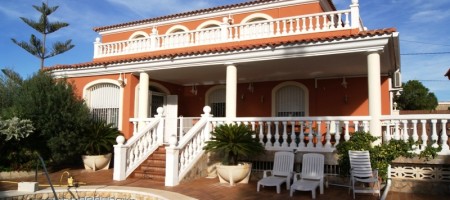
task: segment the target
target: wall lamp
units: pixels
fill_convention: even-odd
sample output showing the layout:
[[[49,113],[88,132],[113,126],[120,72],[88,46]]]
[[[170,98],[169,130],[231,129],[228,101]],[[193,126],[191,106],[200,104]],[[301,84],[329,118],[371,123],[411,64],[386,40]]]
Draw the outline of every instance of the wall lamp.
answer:
[[[254,87],[252,82],[250,82],[248,88],[248,92],[249,90],[252,94],[254,91]]]
[[[192,85],[191,92],[192,94],[197,95],[198,89],[197,91],[197,87],[194,83],[194,85]]]
[[[347,88],[348,83],[347,82],[345,77],[344,76],[341,84],[344,88]]]
[[[120,72],[119,77],[117,80],[120,86],[123,87],[127,84],[127,78],[121,73]]]

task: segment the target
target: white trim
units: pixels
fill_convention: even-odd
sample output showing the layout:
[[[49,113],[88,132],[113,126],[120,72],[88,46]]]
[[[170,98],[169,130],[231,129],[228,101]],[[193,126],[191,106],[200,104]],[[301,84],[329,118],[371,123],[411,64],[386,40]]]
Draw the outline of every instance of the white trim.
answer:
[[[148,23],[139,25],[137,22],[136,25],[123,27],[124,28],[114,28],[111,30],[97,31],[101,35],[105,35],[126,32],[135,30],[150,29],[154,27],[170,25],[171,24],[180,24],[180,23],[218,17],[225,17],[225,16],[242,14],[259,12],[265,10],[276,8],[291,6],[300,4],[315,3],[319,2],[319,0],[290,0],[288,1],[279,1],[260,4],[255,3],[255,4],[242,7],[238,7],[231,9],[216,10],[212,12],[190,16],[174,18],[161,21],[149,22]]]
[[[180,29],[184,31],[182,32],[188,32],[189,30],[186,26],[180,25],[175,25],[171,27],[166,31],[165,35],[166,34],[170,34],[174,32],[175,30],[179,30]]]
[[[78,77],[122,73],[129,73],[139,71],[149,71],[165,69],[181,68],[195,66],[222,65],[230,60],[236,63],[292,58],[340,54],[345,53],[351,53],[383,50],[386,46],[393,34],[387,35],[366,37],[362,38],[353,38],[330,41],[325,41],[313,42],[302,44],[279,46],[274,48],[269,47],[247,50],[239,50],[231,52],[226,52],[204,55],[190,55],[182,57],[168,58],[140,61],[129,63],[112,64],[105,67],[95,66],[91,68],[85,68],[81,70],[77,69],[55,70],[51,72],[56,78],[67,77]]]
[[[252,14],[246,17],[242,20],[241,20],[240,24],[248,23],[248,21],[249,21],[256,18],[265,18],[267,20],[273,20],[273,18],[271,16],[264,13],[256,13]]]
[[[197,26],[196,30],[200,30],[205,28],[204,27],[211,25],[217,25],[219,27],[221,27],[219,26],[223,23],[217,20],[209,20],[207,21],[206,21],[202,23],[198,26]]]
[[[307,87],[303,84],[298,82],[292,81],[285,81],[287,82],[283,82],[277,85],[272,89],[271,98],[272,99],[271,112],[272,116],[276,116],[276,92],[280,89],[286,86],[295,86],[300,88],[304,91],[305,113],[305,117],[308,116],[309,116],[309,91]]]
[[[123,117],[123,104],[124,92],[124,88],[120,86],[120,84],[116,81],[118,80],[110,79],[100,79],[89,82],[85,85],[83,89],[83,98],[86,102],[87,98],[88,89],[93,86],[99,84],[104,83],[108,83],[113,84],[118,86],[120,91],[119,102],[119,109],[118,126],[118,130],[122,131],[123,123],[122,121]]]
[[[136,39],[137,36],[144,36],[145,38],[149,38],[149,36],[146,32],[142,31],[136,31],[138,32],[134,32],[128,39],[129,40]]]

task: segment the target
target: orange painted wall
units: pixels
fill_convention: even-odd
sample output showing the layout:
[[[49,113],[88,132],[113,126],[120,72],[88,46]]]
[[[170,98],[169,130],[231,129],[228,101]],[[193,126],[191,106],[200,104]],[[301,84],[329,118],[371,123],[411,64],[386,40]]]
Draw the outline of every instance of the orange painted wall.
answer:
[[[314,79],[300,80],[293,80],[304,85],[308,88],[309,96],[309,116],[338,116],[361,115],[368,115],[368,104],[367,77],[362,77],[358,78],[346,78],[348,84],[347,89],[341,86],[342,79],[318,79],[316,89]],[[263,117],[272,116],[271,112],[272,108],[272,89],[284,81],[273,81],[271,82],[261,82],[253,83],[254,90],[253,93],[248,90],[248,83],[238,84],[237,93],[237,117]],[[188,117],[199,117],[203,112],[203,108],[205,105],[205,94],[209,88],[214,86],[197,86],[198,91],[197,95],[191,94],[191,88],[155,80],[150,80],[164,85],[169,90],[171,95],[178,95],[178,104],[179,114]],[[127,79],[127,84],[124,88],[123,112],[122,125],[122,131],[127,138],[131,137],[133,129],[132,123],[128,120],[134,117],[135,88],[139,82],[139,77],[132,74],[124,74]],[[69,81],[75,84],[76,94],[82,98],[83,88],[90,82],[101,79],[107,79],[116,80],[119,75],[105,75],[101,76],[93,77],[70,78]],[[387,77],[382,77],[381,84],[382,93],[382,115],[389,114],[390,110],[389,91],[389,81]]]
[[[348,86],[345,88],[341,86],[342,79],[327,79],[317,80],[317,88],[315,88],[315,84],[313,79],[305,80],[296,80],[296,82],[302,83],[308,88],[309,94],[309,116],[338,116],[361,115],[368,115],[368,86],[366,76],[359,78],[347,78]],[[248,83],[242,84],[238,84],[237,93],[237,116],[242,117],[264,117],[271,116],[272,102],[272,89],[283,81],[275,81],[273,82],[265,82],[253,83],[254,89],[252,94],[248,89]],[[198,91],[197,96],[191,93],[191,87],[185,87],[179,99],[179,114],[185,116],[199,116],[203,113],[202,110],[205,105],[205,93],[211,86],[197,86]],[[389,82],[387,77],[382,77],[382,100],[382,114],[389,114],[390,110],[389,103]]]

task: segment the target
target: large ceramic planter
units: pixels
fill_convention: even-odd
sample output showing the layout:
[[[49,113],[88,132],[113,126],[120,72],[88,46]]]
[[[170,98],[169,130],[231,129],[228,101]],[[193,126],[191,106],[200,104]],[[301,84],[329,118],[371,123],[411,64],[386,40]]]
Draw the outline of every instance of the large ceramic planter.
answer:
[[[105,170],[109,169],[109,166],[111,159],[112,154],[110,152],[109,154],[103,155],[83,155],[82,158],[85,168],[86,169],[95,171],[98,170]]]
[[[239,165],[225,165],[219,164],[216,166],[219,179],[221,183],[230,183],[230,185],[234,185],[236,183],[248,183],[250,176],[252,165],[251,163],[239,163]]]

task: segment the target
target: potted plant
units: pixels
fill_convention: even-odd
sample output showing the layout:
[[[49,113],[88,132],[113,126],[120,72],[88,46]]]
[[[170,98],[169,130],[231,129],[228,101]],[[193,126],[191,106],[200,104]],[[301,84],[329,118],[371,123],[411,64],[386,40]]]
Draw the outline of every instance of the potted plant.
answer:
[[[257,156],[263,154],[265,150],[264,146],[259,142],[257,138],[254,138],[254,132],[248,127],[242,124],[239,125],[235,124],[225,124],[215,127],[211,133],[211,137],[210,141],[207,141],[205,146],[203,149],[208,152],[213,152],[218,154],[223,158],[221,163],[216,166],[218,175],[221,182],[227,182],[233,185],[236,183],[247,183],[250,176],[251,168],[251,163],[238,163],[240,157],[244,157]]]
[[[108,169],[111,159],[113,146],[116,142],[116,139],[121,133],[117,128],[113,127],[113,124],[108,124],[103,121],[98,121],[92,120],[88,125],[83,145],[84,147],[84,151],[86,155],[82,155],[83,162],[86,169],[94,170],[95,171],[99,169]]]

